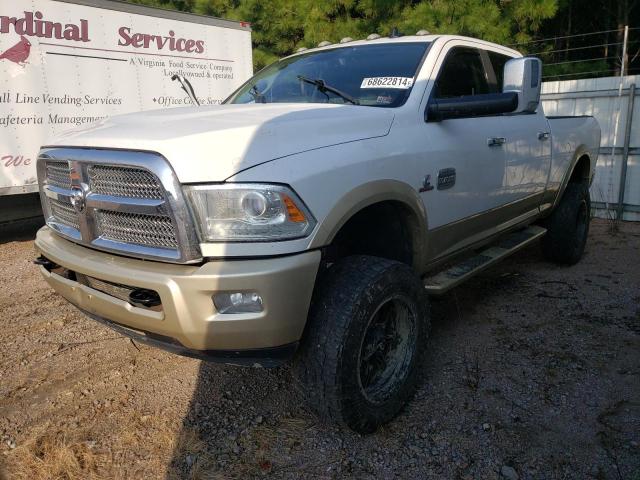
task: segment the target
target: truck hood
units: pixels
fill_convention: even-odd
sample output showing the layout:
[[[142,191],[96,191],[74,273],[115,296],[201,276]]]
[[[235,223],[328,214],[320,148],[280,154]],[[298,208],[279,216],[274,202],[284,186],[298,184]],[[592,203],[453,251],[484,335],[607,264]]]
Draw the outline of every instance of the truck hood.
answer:
[[[174,108],[115,116],[78,130],[73,130],[57,137],[51,146],[88,147],[142,150],[160,153],[170,162],[181,183],[223,181],[241,170],[285,156],[333,145],[387,135],[395,116],[391,110],[373,107],[319,104],[247,104],[241,105],[224,105],[195,108]]]

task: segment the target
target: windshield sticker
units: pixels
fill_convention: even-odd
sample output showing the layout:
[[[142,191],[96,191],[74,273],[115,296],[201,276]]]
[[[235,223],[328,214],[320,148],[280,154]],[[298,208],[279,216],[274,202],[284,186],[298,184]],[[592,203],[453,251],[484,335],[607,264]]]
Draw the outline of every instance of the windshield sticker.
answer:
[[[376,103],[381,104],[391,104],[393,101],[393,97],[391,96],[378,96],[376,102]]]
[[[413,78],[407,77],[367,77],[369,78],[364,78],[360,87],[361,89],[374,88],[385,88],[402,89],[406,89],[410,88],[413,84]]]

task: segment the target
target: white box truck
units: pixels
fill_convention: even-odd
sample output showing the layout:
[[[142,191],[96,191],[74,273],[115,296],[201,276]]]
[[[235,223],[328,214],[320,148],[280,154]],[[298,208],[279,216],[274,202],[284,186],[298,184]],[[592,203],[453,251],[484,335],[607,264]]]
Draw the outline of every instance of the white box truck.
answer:
[[[181,75],[190,81],[203,105],[217,104],[252,75],[251,29],[249,23],[232,21],[106,0],[0,0],[0,223],[41,214],[37,192],[36,159],[39,147],[66,130],[101,120],[111,115],[168,107],[190,105],[191,101],[178,83],[171,80],[173,75]]]

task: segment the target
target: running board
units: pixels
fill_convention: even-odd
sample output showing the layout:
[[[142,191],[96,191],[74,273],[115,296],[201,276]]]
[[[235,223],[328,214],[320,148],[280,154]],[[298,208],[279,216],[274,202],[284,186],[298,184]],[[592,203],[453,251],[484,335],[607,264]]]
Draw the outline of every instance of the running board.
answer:
[[[426,292],[431,295],[441,295],[501,260],[518,251],[538,239],[546,233],[546,229],[539,226],[530,226],[524,229],[506,235],[498,239],[496,243],[475,255],[462,261],[455,265],[430,277],[423,279]]]

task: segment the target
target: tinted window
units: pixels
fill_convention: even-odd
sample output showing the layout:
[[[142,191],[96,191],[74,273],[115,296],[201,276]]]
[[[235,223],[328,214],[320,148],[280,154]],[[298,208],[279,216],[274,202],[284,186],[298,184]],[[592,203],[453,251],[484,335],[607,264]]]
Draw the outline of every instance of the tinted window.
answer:
[[[511,57],[491,51],[488,51],[489,58],[496,76],[498,92],[502,92],[504,80],[504,66],[507,61],[511,60]]]
[[[483,65],[479,50],[470,48],[454,48],[448,53],[436,83],[436,98],[447,98],[490,93],[490,90],[486,72]]]
[[[309,79],[320,79],[328,86],[332,87],[358,100],[361,105],[384,107],[396,107],[403,104],[411,91],[413,81],[424,54],[430,44],[426,42],[416,42],[343,47],[307,53],[278,61],[262,70],[227,99],[224,103],[282,103],[286,102],[305,103],[348,103],[338,95],[329,91],[322,92],[317,86],[300,80],[299,75]]]

